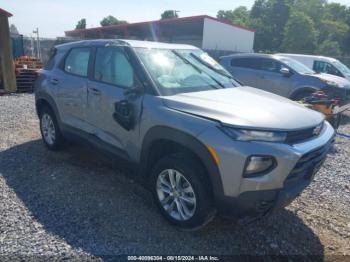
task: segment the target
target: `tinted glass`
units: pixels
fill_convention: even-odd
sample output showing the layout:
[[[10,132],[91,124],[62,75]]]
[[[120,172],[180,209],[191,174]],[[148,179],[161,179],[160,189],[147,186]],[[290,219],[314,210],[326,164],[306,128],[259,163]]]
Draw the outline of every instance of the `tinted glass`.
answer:
[[[126,88],[134,86],[134,70],[127,57],[123,50],[113,47],[106,47],[104,48],[99,48],[97,49],[95,65],[94,70],[94,77],[96,80]]]
[[[315,61],[313,67],[316,72],[321,72],[335,75],[342,76],[342,74],[331,64],[327,62],[321,61]]]
[[[57,51],[57,49],[56,48],[52,48],[50,51],[50,57],[48,61],[44,67],[45,70],[52,70],[54,66],[55,62],[55,58]]]
[[[278,61],[270,59],[261,59],[260,68],[262,70],[270,72],[279,73],[281,73],[280,72],[282,65]]]
[[[253,69],[259,69],[260,59],[256,58],[233,58],[231,61],[231,66],[235,67],[239,67]]]
[[[88,74],[88,66],[90,55],[90,48],[75,48],[70,51],[70,52],[67,57],[66,56],[64,70],[69,73],[72,74],[86,77]]]

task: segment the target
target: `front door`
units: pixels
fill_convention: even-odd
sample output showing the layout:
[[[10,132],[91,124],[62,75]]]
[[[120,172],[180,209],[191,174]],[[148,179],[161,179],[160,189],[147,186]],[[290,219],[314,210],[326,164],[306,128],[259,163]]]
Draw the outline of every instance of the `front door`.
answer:
[[[290,92],[291,85],[291,81],[290,76],[283,75],[280,71],[283,66],[280,62],[272,59],[268,59],[262,58],[259,64],[259,71],[257,81],[258,88],[276,94],[287,97]]]
[[[88,84],[88,95],[87,120],[94,128],[94,135],[101,140],[119,150],[126,153],[132,158],[136,152],[135,146],[138,142],[139,136],[139,122],[141,111],[143,96],[127,92],[139,85],[136,74],[128,55],[122,47],[97,47],[95,54],[95,62],[91,78]]]

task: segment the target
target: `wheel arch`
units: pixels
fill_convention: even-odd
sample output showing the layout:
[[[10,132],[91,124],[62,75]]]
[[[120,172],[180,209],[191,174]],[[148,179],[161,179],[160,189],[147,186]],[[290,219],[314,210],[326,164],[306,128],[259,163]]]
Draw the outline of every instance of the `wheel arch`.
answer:
[[[35,104],[36,110],[37,115],[39,116],[40,114],[40,110],[45,106],[49,107],[54,113],[57,120],[60,125],[61,121],[61,120],[57,106],[55,102],[51,97],[47,95],[41,94],[40,96],[36,96]]]
[[[214,196],[223,191],[222,181],[221,181],[219,169],[205,145],[194,136],[176,129],[163,126],[157,126],[150,129],[146,134],[143,140],[140,159],[141,167],[141,175],[146,179],[150,173],[152,167],[155,163],[158,160],[165,154],[169,153],[182,152],[190,153],[198,159],[206,171],[206,175]]]
[[[319,89],[315,87],[307,86],[302,86],[304,87],[300,87],[295,90],[291,93],[289,97],[291,98],[289,99],[293,99],[295,98],[300,94],[306,92],[313,92],[311,93],[318,91]]]

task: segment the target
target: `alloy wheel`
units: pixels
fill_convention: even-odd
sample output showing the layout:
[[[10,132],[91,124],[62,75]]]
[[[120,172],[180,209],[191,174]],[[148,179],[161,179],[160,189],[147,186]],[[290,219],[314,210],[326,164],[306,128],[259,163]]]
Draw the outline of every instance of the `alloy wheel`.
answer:
[[[188,220],[193,217],[196,209],[196,198],[194,190],[192,186],[182,173],[176,170],[172,169],[166,169],[159,174],[157,180],[157,191],[158,199],[161,205],[166,212],[174,219],[180,221],[184,221]]]

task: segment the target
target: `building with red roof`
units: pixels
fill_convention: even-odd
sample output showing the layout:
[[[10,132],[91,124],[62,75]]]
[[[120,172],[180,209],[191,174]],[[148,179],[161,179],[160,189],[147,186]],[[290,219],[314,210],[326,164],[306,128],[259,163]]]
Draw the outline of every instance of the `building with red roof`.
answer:
[[[206,15],[197,16],[168,19],[144,22],[115,25],[83,29],[78,29],[64,32],[66,36],[71,38],[80,39],[118,38],[123,39],[131,39],[155,41],[173,43],[190,44],[206,50],[230,52],[253,52],[255,30],[234,24]]]

